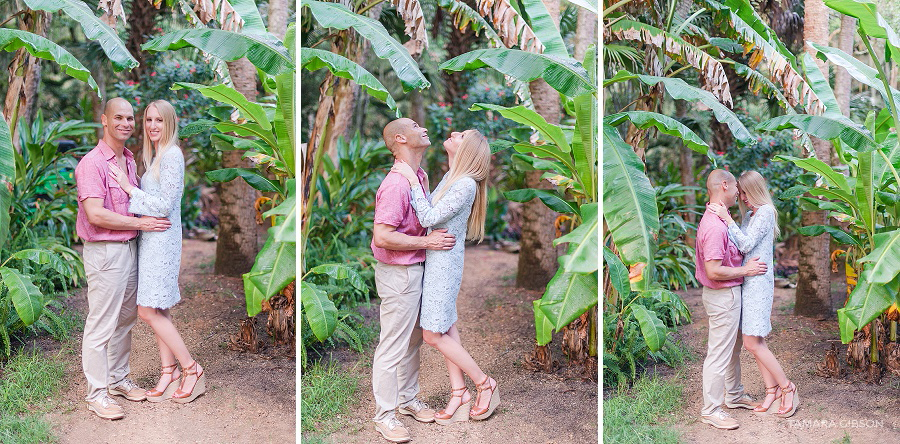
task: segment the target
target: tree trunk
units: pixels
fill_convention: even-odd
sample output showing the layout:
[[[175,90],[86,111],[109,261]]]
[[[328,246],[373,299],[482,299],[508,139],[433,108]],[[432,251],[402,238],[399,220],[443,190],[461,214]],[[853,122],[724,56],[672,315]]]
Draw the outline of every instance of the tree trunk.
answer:
[[[29,55],[25,75],[24,91],[25,97],[24,108],[20,114],[27,122],[32,122],[37,108],[35,104],[38,100],[38,91],[41,81],[41,59],[33,56]],[[50,14],[44,11],[35,11],[30,17],[28,26],[34,34],[46,37],[51,18]]]
[[[587,49],[592,43],[597,44],[596,28],[597,26],[597,15],[583,8],[578,8],[578,12],[576,26],[574,53],[574,58],[579,61],[583,61]]]
[[[222,204],[219,217],[219,234],[216,251],[215,273],[231,276],[238,276],[249,271],[255,260],[258,251],[257,226],[255,218],[254,203],[258,193],[240,178],[219,184],[219,194]],[[256,99],[256,68],[245,58],[227,63],[229,72],[236,90],[252,101]],[[225,151],[223,155],[223,168],[251,167],[249,162],[241,159],[242,153],[238,151]]]
[[[830,240],[828,234],[813,237],[800,236],[800,256],[795,308],[795,315],[814,317],[830,316],[832,312],[831,295]],[[805,7],[804,40],[808,42],[827,44],[829,11],[821,0],[806,0]],[[816,157],[827,164],[831,161],[831,144],[823,140],[812,138],[813,147]],[[803,211],[801,219],[802,226],[827,224],[828,220],[824,211]],[[816,59],[818,66],[828,79],[828,70],[823,61]],[[812,53],[813,49],[806,45],[804,49]]]
[[[681,185],[686,186],[696,186],[696,179],[694,175],[693,151],[682,142],[679,152],[679,162],[681,173]],[[675,102],[676,110],[676,117],[680,119],[684,118],[687,113],[688,105],[686,101],[680,100]],[[697,205],[696,193],[690,192],[685,195],[685,205]],[[696,219],[693,212],[688,212],[683,214],[684,219],[690,223],[694,223]],[[691,238],[691,233],[688,233],[688,237]],[[689,244],[693,244],[692,240]]]
[[[288,4],[287,0],[269,0],[268,9],[268,31],[280,39],[284,40],[287,28],[288,12]]]
[[[470,51],[477,38],[471,30],[467,27],[462,31],[452,25],[445,46],[448,60]],[[444,91],[443,101],[452,103],[464,95],[468,87],[468,83],[463,75],[462,71],[444,71],[442,70],[440,74],[443,81]],[[450,19],[442,9],[438,9],[433,22],[435,32],[445,25]],[[465,0],[464,3],[476,10],[478,8],[473,0]],[[431,37],[437,38],[436,32]]]
[[[418,90],[414,90],[409,93],[410,106],[409,113],[410,118],[421,126],[426,126],[426,117],[423,94]]]
[[[836,99],[841,111],[845,116],[849,116],[849,109],[851,94],[851,84],[852,78],[844,68],[838,68],[835,73],[835,86],[834,91]],[[856,32],[856,18],[845,15],[842,15],[840,32],[839,49],[848,54],[853,54],[853,49]]]
[[[150,55],[140,48],[147,41],[147,37],[153,34],[153,30],[155,23],[155,19],[159,12],[158,6],[156,7],[148,0],[131,1],[131,13],[128,17],[127,21],[129,28],[128,33],[128,37],[125,43],[128,50],[131,54],[140,64],[124,74],[128,79],[135,82],[139,82],[144,79],[147,72],[148,65],[145,59]],[[136,134],[140,134],[139,129],[136,127]]]

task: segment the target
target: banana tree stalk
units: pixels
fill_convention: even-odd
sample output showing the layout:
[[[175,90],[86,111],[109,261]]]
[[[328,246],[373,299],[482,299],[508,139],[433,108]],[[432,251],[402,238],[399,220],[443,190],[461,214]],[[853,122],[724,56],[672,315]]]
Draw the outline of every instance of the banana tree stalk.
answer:
[[[890,326],[890,340],[894,342],[897,342],[897,321],[891,321]]]
[[[877,327],[874,320],[870,325],[871,336],[870,353],[870,362],[874,364],[878,364],[879,360],[877,332]]]
[[[900,132],[900,112],[896,109],[889,79],[884,70],[884,68],[881,63],[872,47],[868,37],[863,31],[862,27],[858,27],[858,32],[866,46],[868,52],[873,61],[873,63],[878,71],[885,89],[886,99],[886,105],[891,111],[894,121],[894,125]]]

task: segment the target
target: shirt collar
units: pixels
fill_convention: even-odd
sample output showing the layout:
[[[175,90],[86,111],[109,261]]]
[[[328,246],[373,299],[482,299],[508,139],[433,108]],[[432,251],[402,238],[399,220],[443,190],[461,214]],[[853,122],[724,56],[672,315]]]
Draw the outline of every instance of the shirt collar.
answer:
[[[115,153],[113,149],[107,144],[106,144],[104,140],[100,139],[97,146],[98,146],[105,160],[111,160],[115,158]],[[133,155],[128,148],[124,148],[124,155],[127,160],[133,159]]]

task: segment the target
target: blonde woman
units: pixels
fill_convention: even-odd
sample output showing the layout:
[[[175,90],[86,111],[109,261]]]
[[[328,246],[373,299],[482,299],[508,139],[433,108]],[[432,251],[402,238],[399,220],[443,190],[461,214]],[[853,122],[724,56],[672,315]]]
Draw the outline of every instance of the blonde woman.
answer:
[[[137,304],[139,317],[153,328],[160,353],[161,363],[161,376],[156,386],[145,394],[150,402],[161,402],[170,398],[177,403],[188,403],[205,392],[205,371],[192,357],[172,321],[170,310],[180,299],[178,281],[182,244],[180,208],[184,185],[184,157],[176,143],[177,119],[173,106],[168,101],[158,100],[147,106],[144,115],[143,160],[146,170],[141,180],[141,188],[133,187],[122,170],[110,165],[112,174],[123,190],[130,195],[129,212],[170,219],[172,227],[164,232],[142,232],[139,239]],[[181,372],[176,365],[176,359],[181,365]]]
[[[391,171],[400,172],[409,182],[411,189],[411,202],[421,225],[433,229],[446,229],[458,239],[452,250],[427,250],[426,257],[420,320],[424,341],[438,349],[445,357],[451,384],[451,397],[445,409],[435,414],[435,421],[443,425],[470,419],[483,420],[490,417],[500,402],[496,381],[483,372],[461,344],[459,333],[455,325],[457,320],[456,301],[462,279],[465,244],[461,239],[482,240],[484,235],[486,204],[486,182],[490,166],[490,149],[486,138],[476,130],[453,132],[443,144],[448,156],[449,170],[435,189],[430,202],[419,185],[419,180],[410,166],[399,160]],[[463,376],[464,372],[476,385],[478,393],[474,406],[469,409],[472,400]]]
[[[774,292],[774,267],[770,267],[765,274],[745,277],[742,286],[741,328],[744,347],[754,355],[766,385],[766,398],[754,411],[759,414],[771,414],[786,418],[794,414],[800,402],[796,387],[786,376],[781,365],[767,346],[765,338],[771,330],[771,316]],[[727,224],[729,237],[744,255],[745,264],[749,258],[759,257],[762,262],[773,263],[774,239],[779,233],[777,222],[777,212],[774,206],[764,178],[757,171],[745,171],[738,180],[739,206],[744,215],[740,228],[732,218],[725,206],[718,204],[710,204],[709,208]]]

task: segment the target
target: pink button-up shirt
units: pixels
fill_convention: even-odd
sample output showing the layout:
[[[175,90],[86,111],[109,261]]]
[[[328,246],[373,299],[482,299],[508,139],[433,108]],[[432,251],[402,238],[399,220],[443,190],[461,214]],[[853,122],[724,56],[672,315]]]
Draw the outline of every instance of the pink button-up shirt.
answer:
[[[376,194],[374,224],[384,224],[398,227],[395,231],[412,236],[423,236],[427,235],[427,230],[421,226],[411,203],[409,181],[399,173],[390,172],[382,182]],[[371,246],[375,259],[383,263],[393,265],[408,265],[424,261],[426,256],[426,250],[390,250],[377,247],[373,239]],[[429,193],[426,186],[427,178],[425,171],[419,167],[417,174],[421,186],[427,197]]]
[[[695,248],[696,262],[695,277],[700,284],[708,288],[719,289],[737,286],[743,284],[743,278],[741,277],[730,280],[720,281],[712,280],[706,275],[705,262],[712,260],[721,260],[724,267],[738,267],[742,265],[743,255],[729,237],[727,231],[727,225],[714,213],[707,209],[698,226]]]
[[[111,230],[90,224],[83,207],[84,200],[88,198],[103,198],[103,207],[116,213],[127,216],[134,216],[128,211],[129,203],[129,196],[115,180],[109,170],[108,164],[118,165],[115,152],[101,139],[97,146],[85,155],[78,164],[75,170],[75,175],[78,197],[78,210],[76,222],[76,232],[81,239],[86,242],[118,241],[123,242],[135,238],[139,232],[135,230]],[[131,185],[137,187],[136,165],[133,154],[126,148],[124,154],[126,161],[126,169]]]

